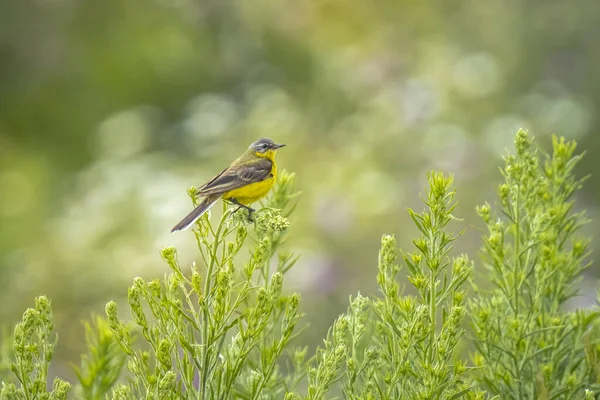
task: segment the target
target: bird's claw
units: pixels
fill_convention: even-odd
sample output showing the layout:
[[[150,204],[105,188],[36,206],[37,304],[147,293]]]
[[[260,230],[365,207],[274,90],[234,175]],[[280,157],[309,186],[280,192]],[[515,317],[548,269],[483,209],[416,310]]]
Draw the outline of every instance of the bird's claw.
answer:
[[[243,209],[247,211],[247,218],[248,222],[253,223],[255,222],[253,214],[255,213],[255,210],[253,208],[246,206],[242,205],[238,205],[238,206],[232,213],[232,215],[236,213],[241,209]]]

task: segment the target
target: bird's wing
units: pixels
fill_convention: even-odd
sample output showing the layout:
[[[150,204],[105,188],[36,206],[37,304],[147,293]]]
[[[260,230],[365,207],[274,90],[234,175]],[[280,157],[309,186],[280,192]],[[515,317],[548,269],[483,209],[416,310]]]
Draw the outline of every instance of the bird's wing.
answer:
[[[220,178],[230,167],[227,167],[214,177],[210,180],[204,184],[199,188],[198,189],[196,193],[198,195],[206,188]]]
[[[269,159],[263,158],[258,158],[255,160],[247,161],[242,164],[233,165],[223,171],[218,175],[199,189],[198,194],[204,196],[215,194],[222,194],[232,190],[240,188],[251,183],[259,182],[265,179],[270,175],[272,168],[272,163]]]

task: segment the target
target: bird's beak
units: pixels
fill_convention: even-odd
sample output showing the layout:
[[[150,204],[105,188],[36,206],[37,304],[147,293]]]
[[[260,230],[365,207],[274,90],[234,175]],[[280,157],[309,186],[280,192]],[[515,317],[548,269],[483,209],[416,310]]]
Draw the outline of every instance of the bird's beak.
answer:
[[[274,144],[273,146],[273,150],[274,148],[275,150],[283,147],[287,145],[285,144]]]

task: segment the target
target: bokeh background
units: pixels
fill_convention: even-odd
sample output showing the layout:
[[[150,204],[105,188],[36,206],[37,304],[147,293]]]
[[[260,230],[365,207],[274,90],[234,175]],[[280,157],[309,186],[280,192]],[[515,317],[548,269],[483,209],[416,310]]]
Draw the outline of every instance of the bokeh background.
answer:
[[[356,0],[126,0],[9,0],[0,2],[0,325],[11,327],[39,293],[52,299],[60,341],[57,350],[57,374],[72,376],[69,366],[84,349],[82,320],[103,312],[105,303],[114,298],[125,311],[126,290],[134,276],[159,277],[168,271],[158,255],[162,246],[176,244],[183,265],[199,259],[191,233],[169,234],[169,230],[191,207],[185,190],[210,178],[256,139],[265,136],[289,145],[277,155],[281,167],[297,173],[301,200],[293,219],[289,245],[303,256],[286,281],[287,290],[301,291],[308,343],[318,344],[335,316],[346,309],[349,294],[375,292],[377,250],[382,233],[394,233],[406,250],[415,232],[405,208],[422,208],[419,198],[431,168],[455,174],[460,205],[456,214],[464,219],[452,228],[468,230],[456,247],[476,257],[481,226],[473,208],[487,200],[493,203],[502,159],[518,127],[528,128],[542,148],[549,148],[551,133],[577,139],[588,154],[578,173],[593,174],[577,201],[578,208],[587,208],[592,219],[597,215],[600,193],[598,115],[600,100],[600,8],[596,0],[465,0],[460,2],[393,0],[362,1]],[[597,267],[592,267],[580,303],[591,301],[596,284]],[[599,218],[585,229],[587,234],[599,236]]]

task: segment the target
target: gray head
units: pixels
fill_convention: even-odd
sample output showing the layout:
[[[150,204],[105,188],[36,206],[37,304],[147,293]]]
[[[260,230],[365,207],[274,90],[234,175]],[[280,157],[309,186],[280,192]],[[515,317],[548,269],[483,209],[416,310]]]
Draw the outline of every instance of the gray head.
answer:
[[[271,139],[267,138],[261,138],[255,142],[250,145],[249,149],[253,150],[254,152],[262,154],[266,153],[270,151],[274,151],[280,148],[285,146],[285,144],[278,144],[274,143]]]

